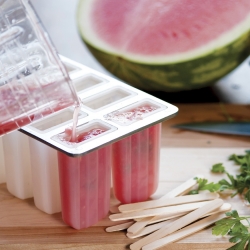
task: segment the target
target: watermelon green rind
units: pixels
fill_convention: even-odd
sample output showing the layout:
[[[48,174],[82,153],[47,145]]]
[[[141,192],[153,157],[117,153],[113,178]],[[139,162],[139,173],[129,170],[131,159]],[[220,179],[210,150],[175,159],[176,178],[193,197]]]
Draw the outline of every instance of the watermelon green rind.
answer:
[[[91,52],[102,65],[110,72],[124,81],[140,89],[160,91],[175,91],[186,90],[205,87],[210,85],[231,71],[245,59],[249,55],[250,51],[249,47],[246,47],[247,41],[250,45],[250,32],[247,32],[235,41],[225,47],[214,50],[214,52],[186,62],[181,62],[172,64],[158,65],[149,65],[141,63],[137,63],[126,60],[118,56],[105,53],[95,48],[87,42],[83,40]]]
[[[250,14],[240,23],[226,33],[222,34],[213,41],[208,43],[203,46],[187,52],[177,54],[156,56],[140,55],[132,54],[128,51],[117,50],[103,41],[95,32],[90,22],[92,0],[80,0],[79,4],[77,20],[78,20],[78,29],[84,42],[95,57],[106,69],[119,78],[128,83],[138,88],[146,90],[169,91],[178,91],[205,87],[210,85],[228,73],[240,64],[250,53]]]

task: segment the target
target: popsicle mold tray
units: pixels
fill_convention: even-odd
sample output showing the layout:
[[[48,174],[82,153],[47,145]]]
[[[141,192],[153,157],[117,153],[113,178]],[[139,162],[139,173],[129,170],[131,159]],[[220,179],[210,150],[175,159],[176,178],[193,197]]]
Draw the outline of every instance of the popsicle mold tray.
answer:
[[[172,117],[177,113],[178,108],[166,102],[117,80],[64,57],[61,58],[69,72],[71,78],[77,91],[78,95],[82,102],[81,109],[78,116],[77,135],[81,136],[80,142],[76,143],[71,143],[65,140],[68,134],[64,132],[72,125],[74,108],[72,107],[60,111],[21,129],[22,132],[72,157],[81,156],[92,151],[119,140]]]

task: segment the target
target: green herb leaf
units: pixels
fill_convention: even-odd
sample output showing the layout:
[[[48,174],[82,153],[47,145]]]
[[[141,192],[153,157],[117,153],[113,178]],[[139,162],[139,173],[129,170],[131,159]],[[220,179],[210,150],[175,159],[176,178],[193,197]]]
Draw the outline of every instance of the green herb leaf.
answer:
[[[248,190],[244,196],[246,200],[250,203],[250,189],[248,189]]]
[[[243,155],[238,155],[234,154],[230,156],[229,159],[230,160],[234,161],[236,163],[234,164],[240,165],[245,163],[245,156]]]
[[[216,222],[214,227],[212,229],[212,234],[218,236],[218,235],[222,235],[223,236],[228,234],[228,233],[231,229],[236,223],[237,222],[233,219],[223,218],[225,219],[222,219]]]
[[[200,192],[197,190],[192,190],[187,193],[190,195],[198,194]]]
[[[198,191],[205,190],[209,190],[211,192],[215,192],[220,190],[220,186],[222,186],[218,183],[212,183],[214,182],[208,183],[208,180],[203,178],[195,178],[197,182],[198,186],[199,187],[195,190],[191,190],[188,194],[197,194],[200,192]]]
[[[221,185],[219,183],[215,183],[211,182],[212,183],[208,183],[200,188],[199,190],[207,190],[211,192],[216,192],[220,190]]]
[[[244,250],[247,246],[249,250],[250,233],[248,231],[248,227],[243,224],[242,224],[241,220],[248,220],[249,217],[241,217],[239,216],[237,210],[233,210],[225,214],[230,217],[224,218],[216,222],[214,227],[212,229],[212,234],[215,235],[223,235],[221,236],[227,235],[232,236],[229,240],[230,242],[235,243],[237,243],[235,245],[229,248],[229,249],[234,250]]]
[[[222,163],[217,163],[219,164],[214,164],[212,167],[211,171],[214,173],[224,173],[225,172],[225,168]]]
[[[240,166],[240,174],[234,176],[225,171],[225,169],[221,163],[215,164],[212,168],[212,172],[222,172],[226,173],[229,180],[223,179],[218,182],[220,186],[219,191],[223,191],[227,189],[232,190],[234,193],[230,196],[232,197],[238,194],[243,195],[246,200],[250,203],[250,150],[246,150],[244,155],[238,155],[234,154],[229,157],[229,160],[233,160],[235,164]],[[248,217],[240,217],[237,211],[234,210],[226,213],[228,217],[217,221],[212,229],[212,233],[215,235],[227,235],[231,236],[229,241],[236,244],[227,250],[242,250],[246,249],[250,250],[250,226],[245,226],[241,221],[243,220],[247,220],[249,225]],[[202,181],[203,186],[207,186],[209,183]]]
[[[247,249],[249,250],[250,248],[249,242],[250,240],[250,234],[245,234],[247,235],[241,234],[237,234],[237,235],[231,238],[230,239],[229,241],[234,243],[237,242],[239,242],[233,246],[227,249],[230,250],[242,250]]]

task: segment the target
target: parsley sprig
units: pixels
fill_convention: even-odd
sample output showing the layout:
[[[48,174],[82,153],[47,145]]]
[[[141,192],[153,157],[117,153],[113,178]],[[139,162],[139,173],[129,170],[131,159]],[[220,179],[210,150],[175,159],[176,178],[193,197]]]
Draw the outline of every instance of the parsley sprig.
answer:
[[[209,183],[207,179],[197,178],[196,178],[198,186],[196,190],[194,190],[190,191],[190,194],[195,194],[199,193],[200,190],[208,190],[211,192],[221,192],[225,190],[232,190],[233,192],[231,196],[232,197],[233,197],[238,194],[242,195],[250,204],[250,150],[247,150],[245,155],[238,155],[234,154],[229,157],[229,161],[230,160],[234,161],[235,164],[240,166],[240,170],[239,168],[240,173],[238,175],[234,176],[228,173],[222,163],[220,163],[213,165],[211,171],[215,173],[224,173],[228,176],[228,180],[224,179],[221,180],[217,183],[211,182]]]
[[[224,218],[216,222],[214,227],[212,229],[212,234],[217,236],[220,235],[225,236],[223,235],[228,235],[231,237],[229,241],[236,244],[229,248],[228,250],[239,250],[250,249],[250,235],[249,231],[250,225],[248,219],[250,216],[248,217],[241,217],[239,216],[237,211],[236,210],[232,210],[232,211],[226,213],[227,218]],[[240,221],[245,220],[246,220],[248,224],[247,226],[245,225]]]
[[[212,182],[208,183],[208,180],[203,178],[199,178],[195,177],[196,180],[198,185],[197,188],[198,189],[192,190],[188,193],[191,194],[197,194],[200,192],[198,191],[205,190],[209,190],[211,192],[216,192],[220,191],[221,184]]]
[[[235,176],[228,173],[222,163],[218,163],[212,166],[211,172],[216,173],[225,173],[228,179],[221,179],[218,183],[210,182],[206,179],[200,178],[196,178],[197,184],[197,188],[189,192],[189,194],[196,194],[203,190],[208,190],[211,192],[222,192],[225,190],[232,190],[231,198],[238,194],[242,195],[250,204],[250,150],[246,150],[244,155],[238,155],[234,154],[229,157],[229,160],[234,161],[235,164],[239,166],[239,174]],[[229,242],[236,243],[231,247],[227,250],[250,250],[250,221],[248,220],[250,216],[240,217],[235,209],[231,211],[226,213],[227,217],[217,221],[212,229],[212,234],[225,236],[226,235],[230,236]],[[241,222],[245,220],[248,223],[245,225]]]

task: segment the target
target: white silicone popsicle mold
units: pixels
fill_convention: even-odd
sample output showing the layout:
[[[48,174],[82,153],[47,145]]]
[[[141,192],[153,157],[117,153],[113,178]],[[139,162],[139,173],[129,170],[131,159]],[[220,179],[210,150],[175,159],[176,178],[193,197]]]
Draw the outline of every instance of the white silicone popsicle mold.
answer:
[[[31,165],[33,188],[34,202],[37,208],[49,214],[57,213],[61,211],[61,203],[59,186],[58,163],[57,158],[57,154],[56,150],[32,138],[29,138],[30,152]]]
[[[18,131],[14,131],[13,133],[7,134],[2,137],[3,142],[4,156],[5,167],[6,179],[7,188],[10,193],[16,197],[21,199],[25,199],[33,197],[32,181],[31,172],[31,167],[29,147],[29,137],[23,134]]]
[[[141,189],[140,183],[150,187],[143,196],[131,197],[132,182],[128,182],[126,189],[126,197],[120,197],[121,202],[146,199],[154,192],[158,184],[158,167],[160,140],[160,122],[170,118],[177,113],[178,108],[168,103],[132,87],[111,77],[107,76],[66,58],[61,57],[68,70],[79,97],[82,101],[81,110],[78,117],[78,123],[76,134],[85,138],[79,143],[71,143],[64,140],[67,135],[63,132],[72,125],[73,107],[60,111],[21,129],[22,132],[32,137],[31,141],[36,142],[32,147],[32,163],[38,158],[49,158],[49,152],[57,151],[60,190],[62,209],[62,216],[65,223],[77,229],[87,228],[108,214],[110,191],[111,164],[114,171],[119,168],[123,170],[124,166],[120,164],[119,159],[125,158],[133,171],[125,172],[126,176],[117,174],[121,181],[139,177],[138,181],[133,192],[138,193]],[[38,179],[34,176],[34,196],[37,207],[45,212],[50,213],[44,205],[51,203],[51,199],[41,198],[50,195],[42,185],[36,187],[35,183],[39,183],[39,178],[45,180],[43,184],[49,185],[49,176],[54,174],[45,175],[46,170],[54,168],[57,163],[51,164],[55,160],[40,161],[35,170]],[[153,163],[153,168],[146,167],[140,159],[143,155],[146,161]],[[135,150],[131,154],[123,155],[123,150],[126,146]],[[115,159],[115,151],[121,156]],[[114,185],[115,191],[119,189],[119,185]],[[151,154],[155,154],[151,160]],[[154,178],[148,178],[150,174]],[[40,154],[38,148],[42,149]]]
[[[5,183],[5,168],[4,157],[3,144],[2,137],[0,137],[0,184],[3,183]]]
[[[46,213],[51,214],[61,212],[61,201],[59,185],[58,161],[57,156],[57,151],[54,149],[30,137],[29,139],[32,176],[33,190],[34,202],[37,208]],[[43,130],[44,131],[59,124],[67,123],[72,119],[73,113],[72,109],[68,108],[55,114],[52,119],[48,118],[38,124],[34,124],[34,128]],[[81,112],[79,115],[81,117],[87,115]]]

